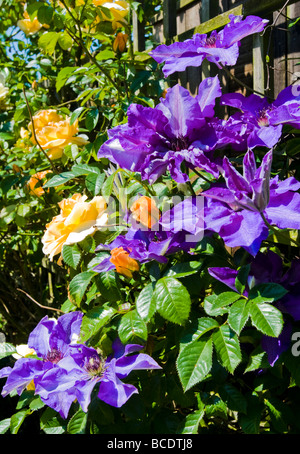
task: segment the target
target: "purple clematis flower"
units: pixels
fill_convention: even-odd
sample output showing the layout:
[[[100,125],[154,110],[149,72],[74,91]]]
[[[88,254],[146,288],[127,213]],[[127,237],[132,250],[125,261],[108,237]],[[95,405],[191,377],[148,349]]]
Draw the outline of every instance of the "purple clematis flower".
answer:
[[[76,398],[84,411],[87,412],[91,399],[91,394],[95,386],[99,384],[98,398],[110,405],[118,408],[124,405],[133,394],[138,393],[137,388],[133,385],[121,382],[134,370],[161,369],[157,362],[148,355],[143,353],[132,355],[131,354],[144,348],[142,345],[133,344],[129,344],[125,346],[117,339],[113,344],[114,355],[106,359],[102,358],[94,348],[83,345],[73,345],[71,355],[64,358],[61,367],[50,370],[44,374],[43,379],[38,382],[36,387],[36,391],[40,396],[43,401],[60,413],[62,417],[66,418],[71,404]],[[60,396],[65,396],[68,404],[62,403]]]
[[[61,316],[58,320],[50,319],[46,316],[41,320],[29,336],[28,343],[28,347],[33,349],[39,359],[32,357],[21,358],[17,360],[13,368],[9,367],[3,368],[0,372],[0,378],[8,377],[2,392],[3,397],[7,395],[15,388],[19,396],[23,391],[33,380],[35,385],[47,370],[58,367],[62,359],[70,354],[70,345],[77,341],[80,332],[80,328],[83,314],[79,312],[72,312]]]
[[[183,168],[183,164],[190,168],[198,167],[210,173],[217,178],[219,174],[217,166],[212,160],[212,151],[217,144],[218,140],[213,127],[208,121],[214,116],[215,99],[221,95],[220,81],[216,78],[207,78],[199,85],[199,92],[196,97],[192,97],[187,89],[177,85],[168,90],[165,98],[155,108],[145,107],[135,104],[131,104],[128,110],[128,123],[116,127],[108,131],[109,139],[101,147],[98,153],[99,158],[105,157],[122,168],[141,173],[142,179],[148,179],[151,184],[168,170],[172,178],[179,183],[186,183],[190,179]]]
[[[239,246],[244,248],[255,257],[259,249],[262,241],[268,237],[269,225],[274,225],[281,229],[300,229],[300,194],[296,192],[300,187],[300,183],[292,177],[280,182],[278,176],[271,178],[272,149],[265,155],[259,168],[256,167],[255,157],[252,150],[248,150],[243,161],[243,176],[239,173],[229,161],[226,156],[223,160],[223,174],[226,184],[217,184],[201,194],[206,198],[205,217],[205,226],[207,230],[218,233],[229,247]]]
[[[245,37],[255,33],[261,32],[269,21],[255,16],[248,16],[243,21],[242,16],[229,15],[230,22],[219,32],[213,31],[209,37],[205,34],[195,34],[192,39],[189,39],[183,42],[177,42],[170,45],[161,45],[149,53],[155,61],[159,63],[164,63],[163,72],[166,77],[177,71],[183,71],[190,66],[199,67],[205,58],[209,61],[215,63],[219,68],[222,65],[228,65],[232,66],[236,64],[239,54],[240,41]]]
[[[281,285],[289,292],[273,304],[285,315],[286,313],[296,321],[300,321],[300,301],[299,297],[300,291],[300,259],[293,259],[290,267],[287,271],[284,269],[282,260],[279,255],[269,250],[266,254],[260,252],[250,262],[251,265],[248,277],[248,284],[243,294],[247,296],[250,289],[257,284],[274,282]],[[290,320],[285,317],[283,329],[278,338],[275,338],[263,335],[261,344],[264,351],[266,351],[270,365],[273,366],[281,354],[290,347],[291,340],[292,326]],[[238,274],[237,270],[227,267],[212,267],[208,269],[210,275],[226,285],[232,290],[237,292],[235,285],[235,280]]]
[[[148,354],[141,353],[134,355],[130,354],[143,349],[142,345],[129,344],[125,346],[117,339],[113,344],[114,355],[106,359],[102,358],[95,349],[82,344],[77,343],[83,315],[81,312],[72,312],[61,316],[57,321],[44,317],[33,331],[29,337],[29,347],[34,348],[39,359],[33,357],[21,358],[17,360],[13,368],[7,367],[0,370],[0,378],[8,377],[2,391],[4,397],[14,390],[20,395],[27,386],[33,381],[35,388],[35,394],[38,394],[44,403],[58,412],[63,418],[67,418],[72,403],[77,399],[86,413],[91,399],[91,393],[96,384],[100,383],[99,398],[110,405],[120,408],[137,390],[132,384],[124,384],[121,380],[127,377],[132,370],[153,369],[162,369]]]
[[[239,93],[223,94],[220,100],[220,104],[230,106],[238,109],[241,111],[232,115],[229,120],[230,125],[234,124],[236,128],[240,129],[244,125],[244,130],[243,135],[246,147],[252,149],[258,146],[264,146],[271,148],[277,144],[281,137],[283,125],[288,124],[300,130],[300,95],[295,92],[295,87],[289,86],[281,91],[274,102],[269,103],[267,99],[254,94],[247,97]]]

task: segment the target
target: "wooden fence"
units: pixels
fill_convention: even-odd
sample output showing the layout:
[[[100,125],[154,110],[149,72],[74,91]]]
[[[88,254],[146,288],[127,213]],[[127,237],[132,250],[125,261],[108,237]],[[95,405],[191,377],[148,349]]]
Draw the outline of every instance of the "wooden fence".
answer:
[[[229,21],[229,15],[257,15],[270,21],[263,34],[258,34],[243,39],[240,49],[240,55],[235,67],[230,68],[230,76],[222,70],[219,74],[223,87],[223,92],[230,91],[230,92],[239,91],[248,95],[252,92],[235,81],[235,77],[241,80],[243,84],[261,93],[273,98],[284,88],[294,82],[298,71],[300,75],[300,66],[296,66],[300,61],[300,22],[292,27],[288,27],[289,23],[300,15],[300,1],[291,0],[172,0],[164,0],[162,9],[154,18],[148,19],[153,28],[153,37],[157,44],[162,43],[168,44],[190,38],[196,33],[206,33],[223,28]],[[189,67],[185,72],[175,74],[168,79],[168,84],[171,85],[178,82],[189,89],[192,94],[196,94],[199,84],[204,77],[213,76],[217,73],[215,65],[211,65],[205,61],[200,68]],[[136,50],[144,50],[143,26],[135,17],[133,21]],[[268,54],[268,63],[265,59]]]

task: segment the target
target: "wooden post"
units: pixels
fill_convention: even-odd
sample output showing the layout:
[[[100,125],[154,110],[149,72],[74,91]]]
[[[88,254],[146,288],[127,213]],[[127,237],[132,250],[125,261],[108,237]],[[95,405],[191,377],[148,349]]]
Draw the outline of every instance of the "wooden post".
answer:
[[[174,36],[176,36],[177,32],[177,26],[176,22],[177,14],[176,1],[172,0],[164,0],[163,3],[163,28],[164,40],[167,45],[171,43]]]
[[[145,49],[145,25],[143,20],[143,22],[139,22],[137,13],[134,11],[132,11],[132,19],[133,41],[133,48],[134,52],[144,51]],[[143,6],[143,1],[145,0],[140,0],[141,6],[142,8]]]

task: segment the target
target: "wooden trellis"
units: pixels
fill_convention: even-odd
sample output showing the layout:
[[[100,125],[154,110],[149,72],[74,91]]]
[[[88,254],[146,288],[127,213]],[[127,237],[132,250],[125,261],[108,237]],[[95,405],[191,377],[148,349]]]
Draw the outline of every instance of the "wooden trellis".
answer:
[[[153,25],[153,35],[156,42],[169,44],[176,41],[182,41],[191,37],[196,33],[206,33],[223,28],[229,21],[229,15],[257,15],[263,18],[269,19],[269,24],[264,33],[245,38],[242,42],[239,59],[235,67],[230,69],[231,76],[223,71],[219,72],[224,90],[240,91],[246,94],[250,94],[245,85],[260,93],[275,97],[286,86],[294,82],[300,69],[297,65],[300,61],[300,23],[288,29],[289,23],[300,15],[300,1],[292,0],[187,0],[164,0],[162,9],[155,17],[147,20]],[[197,92],[197,88],[203,77],[216,75],[216,68],[208,63],[204,63],[200,68],[189,67],[185,72],[175,74],[168,81],[169,85],[178,82],[188,88],[193,94]],[[143,25],[134,20],[135,45],[136,49],[143,50],[145,44],[143,40]],[[233,79],[236,77],[243,82],[245,86],[239,84]]]

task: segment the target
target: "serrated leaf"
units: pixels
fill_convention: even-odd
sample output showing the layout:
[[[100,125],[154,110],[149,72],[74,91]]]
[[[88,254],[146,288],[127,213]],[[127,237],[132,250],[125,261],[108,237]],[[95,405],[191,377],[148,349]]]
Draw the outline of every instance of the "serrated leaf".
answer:
[[[200,409],[202,410],[197,410],[187,415],[184,422],[180,428],[180,431],[177,431],[177,433],[184,434],[197,434],[198,432],[198,428],[201,420],[202,420],[205,413],[204,409]]]
[[[92,271],[85,271],[81,273],[76,275],[71,281],[69,285],[69,294],[70,300],[76,304],[78,307],[82,299],[91,280],[97,273]]]
[[[259,284],[252,288],[249,293],[248,298],[250,300],[254,300],[257,302],[272,302],[276,301],[286,295],[287,291],[284,287],[279,284],[275,283],[265,283],[263,284]]]
[[[68,172],[63,172],[60,174],[54,176],[47,181],[43,186],[45,188],[47,188],[59,186],[66,183],[70,180],[74,178],[75,178],[76,175],[71,171],[66,171]]]
[[[193,321],[190,326],[189,325],[180,340],[180,349],[185,348],[190,342],[194,342],[209,331],[219,327],[219,323],[215,319],[207,317],[203,317]]]
[[[245,373],[259,369],[263,369],[269,366],[270,366],[267,358],[267,354],[266,352],[262,350],[261,346],[258,346],[258,347],[252,351],[250,356],[249,357],[248,363],[246,369],[245,368]]]
[[[227,306],[233,303],[239,299],[240,298],[240,294],[236,292],[235,292],[227,291],[229,292],[224,292],[220,294],[218,294],[212,303],[211,310],[214,311],[220,308],[226,307]]]
[[[37,18],[40,23],[45,24],[50,24],[51,21],[53,16],[54,10],[53,8],[47,5],[43,5],[38,9],[37,14]]]
[[[240,269],[235,280],[235,286],[239,293],[242,294],[243,294],[247,284],[247,280],[250,270],[251,265],[249,264],[248,264],[244,266],[240,268]]]
[[[239,341],[237,336],[235,332],[227,325],[222,325],[219,329],[214,332],[212,337],[219,361],[223,367],[224,367],[231,373],[233,373],[237,366],[241,361],[241,353]]]
[[[16,353],[16,347],[10,343],[2,342],[0,344],[0,359],[4,358],[13,354],[14,353]]]
[[[150,320],[156,310],[156,304],[154,300],[152,300],[154,285],[152,282],[144,287],[138,296],[136,300],[136,308],[138,313],[142,319],[146,321],[146,322]]]
[[[118,329],[118,334],[122,343],[125,344],[138,338],[142,339],[142,340],[146,341],[148,336],[147,327],[144,321],[139,315],[136,310],[132,310],[122,316]]]
[[[104,182],[105,177],[104,173],[95,174],[97,173],[90,173],[90,174],[86,176],[85,183],[88,190],[93,193],[94,197],[95,196],[99,195]]]
[[[12,418],[7,418],[5,419],[0,421],[0,434],[4,434],[5,433],[10,429],[11,419]]]
[[[171,322],[181,325],[185,323],[189,315],[191,307],[191,301],[189,293],[184,285],[182,284],[176,279],[172,277],[165,277],[157,281],[152,297],[160,315]]]
[[[178,278],[188,276],[197,273],[201,268],[204,262],[200,261],[189,261],[191,262],[178,263],[173,266],[167,270],[164,274],[164,277],[173,277]]]
[[[87,421],[87,413],[86,413],[81,409],[80,409],[73,415],[69,422],[67,426],[67,432],[70,434],[84,434],[85,432]]]
[[[111,194],[113,190],[114,181],[115,175],[115,173],[114,173],[108,177],[104,182],[102,186],[101,193],[104,197],[109,197]]]
[[[207,315],[214,316],[222,315],[227,312],[228,312],[228,308],[225,306],[226,307],[221,307],[213,308],[214,303],[215,301],[218,297],[218,295],[215,294],[209,295],[204,299],[204,309]]]
[[[237,301],[229,308],[228,322],[229,326],[239,335],[242,330],[244,327],[249,317],[249,305],[246,300],[241,299]]]
[[[81,257],[81,251],[77,244],[72,244],[74,245],[64,245],[62,251],[62,256],[63,260],[66,264],[74,269],[76,269],[80,261]]]
[[[177,369],[181,383],[185,392],[196,384],[202,381],[207,375],[209,373],[212,366],[212,354],[213,350],[212,345],[212,338],[204,339],[200,339],[187,345],[179,354],[176,361]]]
[[[119,288],[120,286],[120,280],[118,274],[113,271],[109,271],[100,273],[95,277],[95,281],[100,291],[104,298],[111,302],[115,302],[121,300],[122,296]]]
[[[100,330],[111,318],[116,312],[116,309],[112,308],[107,305],[102,305],[104,306],[94,308],[86,313],[83,318],[81,328],[81,338],[84,343],[93,336],[97,334]]]
[[[70,118],[70,125],[72,125],[77,119],[86,108],[84,107],[79,107],[73,111]]]
[[[11,417],[10,424],[10,430],[12,434],[17,434],[28,413],[29,411],[27,408],[26,410],[22,410],[16,413]]]
[[[247,413],[247,401],[245,397],[243,396],[242,392],[237,389],[233,384],[229,383],[224,383],[219,389],[219,393],[223,401],[226,402],[230,410],[235,411],[237,411],[241,413]]]
[[[92,131],[96,126],[99,118],[99,112],[97,108],[93,108],[88,111],[85,118],[85,125],[88,130],[88,131]]]
[[[282,313],[276,308],[270,304],[266,303],[256,303],[252,301],[248,304],[250,304],[249,311],[252,323],[257,329],[268,336],[275,337],[279,336],[282,330],[283,324],[283,320]]]

